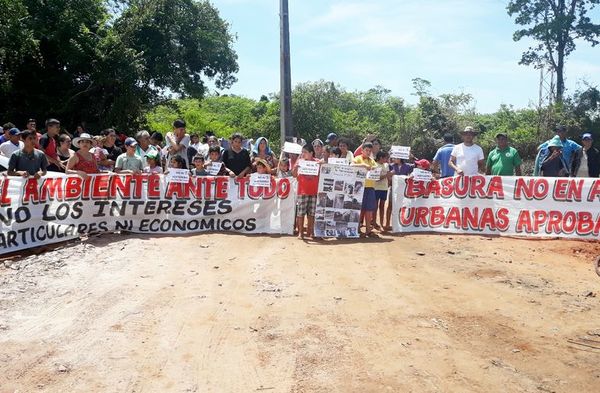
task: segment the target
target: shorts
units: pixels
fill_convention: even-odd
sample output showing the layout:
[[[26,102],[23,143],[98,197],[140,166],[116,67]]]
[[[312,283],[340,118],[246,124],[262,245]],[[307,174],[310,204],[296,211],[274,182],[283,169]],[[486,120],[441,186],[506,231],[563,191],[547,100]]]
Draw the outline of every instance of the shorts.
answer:
[[[376,200],[379,201],[383,200],[383,201],[387,200],[388,191],[386,190],[375,190],[375,192]]]
[[[371,212],[377,210],[377,201],[374,188],[369,187],[364,189],[362,205],[362,210]]]
[[[307,215],[314,218],[316,210],[317,195],[297,195],[296,211],[296,217],[303,217]]]

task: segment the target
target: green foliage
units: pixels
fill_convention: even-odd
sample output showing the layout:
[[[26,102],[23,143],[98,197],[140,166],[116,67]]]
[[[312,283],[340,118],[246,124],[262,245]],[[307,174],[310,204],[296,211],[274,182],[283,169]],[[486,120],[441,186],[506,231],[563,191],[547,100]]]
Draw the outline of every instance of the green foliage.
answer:
[[[29,117],[37,117],[40,121],[48,117],[57,117],[70,127],[81,121],[96,129],[109,126],[115,126],[126,132],[136,130],[147,110],[162,100],[165,92],[184,97],[201,98],[205,93],[205,79],[212,79],[218,88],[226,88],[235,81],[234,74],[238,70],[237,57],[231,47],[234,38],[212,4],[205,0],[0,0],[1,12],[0,17],[0,40],[0,105],[2,118],[9,119],[21,125]],[[115,16],[111,17],[109,11],[116,11]]]

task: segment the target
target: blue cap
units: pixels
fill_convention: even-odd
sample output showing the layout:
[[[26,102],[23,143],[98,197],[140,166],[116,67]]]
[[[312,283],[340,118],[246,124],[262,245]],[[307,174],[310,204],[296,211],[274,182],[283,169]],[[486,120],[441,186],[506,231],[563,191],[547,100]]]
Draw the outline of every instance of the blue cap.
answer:
[[[16,136],[21,134],[21,131],[17,128],[13,128],[9,130],[9,135],[12,136]]]
[[[125,146],[135,146],[137,145],[137,141],[133,138],[131,137],[127,137],[124,143]]]
[[[591,133],[584,133],[582,136],[582,140],[588,139],[592,140],[593,138]]]
[[[333,133],[329,133],[327,136],[327,141],[328,143],[335,139],[337,139],[337,134]]]

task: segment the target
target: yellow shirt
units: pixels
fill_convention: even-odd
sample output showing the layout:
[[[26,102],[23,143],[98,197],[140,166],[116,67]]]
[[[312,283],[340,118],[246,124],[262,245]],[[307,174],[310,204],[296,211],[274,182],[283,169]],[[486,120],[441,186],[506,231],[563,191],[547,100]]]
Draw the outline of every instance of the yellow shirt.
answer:
[[[358,164],[367,165],[370,167],[369,170],[375,168],[377,165],[375,161],[371,158],[365,158],[364,159],[362,155],[358,155],[360,156],[354,158],[354,164]],[[374,188],[375,182],[375,181],[367,179],[365,181],[365,188]]]
[[[383,191],[387,191],[388,189],[388,181],[387,177],[384,177],[384,178],[376,182],[374,188],[376,190]],[[387,163],[377,163],[377,167],[381,167],[381,175],[385,175],[389,172],[389,168]]]

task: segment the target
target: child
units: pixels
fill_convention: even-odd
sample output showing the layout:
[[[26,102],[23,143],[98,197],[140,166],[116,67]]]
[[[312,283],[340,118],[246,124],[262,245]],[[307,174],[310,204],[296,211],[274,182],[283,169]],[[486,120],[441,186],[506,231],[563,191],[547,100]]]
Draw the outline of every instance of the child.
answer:
[[[316,209],[317,196],[318,190],[319,176],[298,174],[299,168],[299,162],[296,162],[292,172],[294,177],[298,180],[297,194],[298,196],[297,201],[296,224],[298,231],[298,239],[304,239],[304,217],[307,216],[308,221],[307,230],[310,237],[314,237],[314,221]],[[302,159],[308,161],[320,161],[314,158],[314,147],[310,144],[305,144],[302,149]]]
[[[106,138],[105,136],[94,136],[94,147],[90,151],[94,156],[97,163],[98,170],[103,171],[108,171],[112,170],[112,166],[101,165],[100,163],[106,161],[109,153],[106,149],[102,148]]]
[[[201,155],[197,155],[195,156],[194,156],[192,161],[195,168],[194,167],[191,171],[191,175],[194,176],[207,176],[209,175],[207,171],[205,169],[205,164],[204,157]]]
[[[219,171],[215,176],[226,176],[235,177],[235,173],[227,169],[222,163],[220,158],[221,154],[221,149],[219,145],[214,145],[209,148],[208,158],[209,156],[209,161],[205,165],[205,169],[211,168],[213,164],[221,164]]]
[[[362,237],[379,237],[372,230],[373,213],[377,210],[377,204],[374,187],[375,185],[375,180],[365,179],[365,188],[364,189],[360,221],[361,223],[364,217],[366,230],[365,233],[360,235]],[[360,155],[354,159],[354,165],[363,167],[370,170],[377,166],[376,162],[371,158],[373,144],[369,142],[365,142],[362,146],[362,150]]]
[[[147,173],[154,174],[158,174],[162,173],[162,169],[159,165],[159,153],[155,150],[151,150],[150,152],[146,154],[146,161],[147,165],[142,172]]]
[[[341,158],[342,156],[342,150],[338,147],[331,147],[330,156],[328,157],[337,158]]]
[[[376,155],[376,168],[381,168],[381,176],[379,181],[376,181],[374,186],[377,205],[373,217],[373,226],[377,229],[381,229],[384,225],[385,206],[388,193],[388,180],[394,173],[389,171],[388,161],[389,157],[388,153],[380,150]],[[377,224],[377,212],[379,212],[379,221],[380,225]]]
[[[271,169],[266,160],[262,159],[259,159],[255,161],[255,163],[256,173],[261,174],[271,174]]]
[[[288,157],[284,157],[279,161],[277,173],[277,177],[282,178],[292,177],[292,172],[290,169],[290,165]]]
[[[420,159],[420,160],[415,161],[415,164],[416,168],[423,170],[430,171],[430,163],[428,160],[424,159]]]
[[[178,169],[188,169],[186,163],[185,159],[181,156],[176,155],[178,156],[172,156],[169,163],[170,163],[169,167],[171,168]],[[167,174],[169,173],[168,170],[164,173]]]

